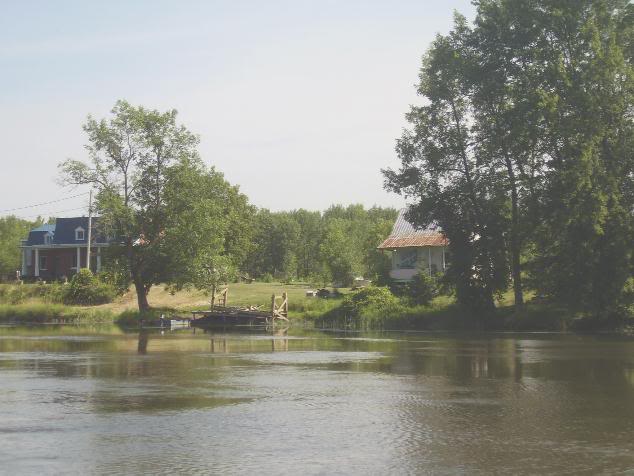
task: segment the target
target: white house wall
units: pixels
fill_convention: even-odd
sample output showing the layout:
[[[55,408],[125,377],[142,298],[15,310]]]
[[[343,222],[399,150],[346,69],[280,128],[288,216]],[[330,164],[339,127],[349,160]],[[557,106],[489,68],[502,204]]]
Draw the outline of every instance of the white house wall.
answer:
[[[420,247],[418,248],[403,248],[395,250],[392,254],[392,269],[389,274],[393,279],[400,280],[411,280],[414,276],[422,271],[428,273],[430,270],[430,258],[431,260],[431,269],[440,272],[444,270],[444,262],[443,253],[444,247]],[[408,256],[414,250],[416,250],[416,262],[413,268],[402,268],[401,265],[403,259]]]

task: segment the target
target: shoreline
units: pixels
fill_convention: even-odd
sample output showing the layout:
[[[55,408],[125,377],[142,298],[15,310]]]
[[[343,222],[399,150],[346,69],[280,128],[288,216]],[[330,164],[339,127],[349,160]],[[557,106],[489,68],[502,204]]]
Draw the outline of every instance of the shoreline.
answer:
[[[589,319],[567,317],[565,328],[556,329],[550,321],[548,326],[539,327],[535,325],[513,327],[514,322],[510,322],[501,315],[495,316],[495,323],[490,322],[486,326],[465,316],[457,320],[445,321],[434,315],[439,311],[435,310],[427,313],[408,314],[407,323],[396,319],[393,326],[388,321],[384,327],[351,325],[338,325],[340,320],[327,321],[328,312],[317,315],[311,312],[309,318],[300,312],[290,316],[288,327],[312,329],[324,332],[355,333],[374,332],[397,333],[467,334],[482,335],[492,334],[503,335],[574,335],[634,337],[634,327],[625,325],[613,328],[602,326],[592,328],[587,326]],[[138,311],[125,310],[119,313],[97,307],[79,307],[54,304],[0,304],[0,326],[6,327],[29,326],[72,326],[115,325],[123,330],[160,329],[156,326],[143,326],[140,321],[159,319],[161,314],[175,318],[184,311],[165,309],[152,309],[145,316]],[[47,308],[49,312],[41,312],[43,308]]]

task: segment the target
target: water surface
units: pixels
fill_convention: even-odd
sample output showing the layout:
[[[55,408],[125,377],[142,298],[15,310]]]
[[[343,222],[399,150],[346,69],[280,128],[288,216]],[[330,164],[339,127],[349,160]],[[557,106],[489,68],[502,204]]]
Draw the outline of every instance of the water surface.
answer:
[[[185,330],[162,334],[127,334],[115,329],[63,327],[20,328],[0,327],[0,473],[11,474],[422,474],[507,474],[511,473],[584,474],[634,472],[634,341],[620,339],[553,335],[449,335],[413,333],[343,334],[291,330],[286,333],[204,333]]]

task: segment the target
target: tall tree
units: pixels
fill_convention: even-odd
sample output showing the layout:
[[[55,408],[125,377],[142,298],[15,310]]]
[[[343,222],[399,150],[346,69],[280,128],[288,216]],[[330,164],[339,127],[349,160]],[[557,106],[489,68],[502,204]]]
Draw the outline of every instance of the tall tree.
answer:
[[[623,288],[632,271],[633,247],[631,238],[634,227],[632,216],[634,205],[632,194],[633,187],[632,110],[634,88],[631,51],[633,6],[626,0],[582,0],[573,3],[545,1],[551,15],[535,12],[534,17],[545,38],[534,70],[541,78],[540,87],[548,101],[554,105],[547,116],[547,128],[541,146],[547,161],[548,179],[544,186],[541,211],[542,219],[536,241],[536,258],[533,263],[538,289],[573,308],[601,316],[607,316],[617,311],[624,297]]]
[[[124,264],[130,280],[136,288],[139,310],[144,311],[149,308],[147,296],[152,286],[161,283],[178,288],[188,285],[208,285],[205,273],[215,262],[231,263],[231,259],[223,258],[236,240],[228,230],[235,231],[235,220],[230,213],[248,213],[245,199],[225,181],[221,174],[204,166],[195,150],[199,140],[183,126],[176,123],[176,111],[161,112],[133,106],[124,101],[118,101],[113,109],[111,119],[98,121],[90,117],[84,127],[89,139],[88,149],[91,164],[69,159],[60,165],[63,178],[71,184],[90,184],[97,189],[97,209],[101,216],[100,222],[107,234],[116,238],[117,244],[111,248],[112,262]]]
[[[356,275],[362,273],[362,249],[354,244],[356,243],[349,238],[352,232],[351,222],[341,218],[331,218],[326,224],[322,243],[320,245],[320,250],[325,270],[328,271],[333,282],[337,285],[349,286],[352,282]]]
[[[627,0],[581,0],[575,3],[558,0],[483,0],[475,2],[477,13],[473,28],[458,15],[452,33],[437,38],[425,57],[420,77],[419,93],[427,99],[428,105],[413,108],[408,117],[413,126],[396,145],[402,164],[400,172],[386,171],[387,187],[418,199],[409,214],[419,225],[435,222],[442,226],[451,242],[453,262],[449,272],[458,282],[458,298],[465,302],[478,301],[472,291],[482,287],[487,302],[492,291],[505,289],[503,275],[510,264],[517,306],[522,304],[523,255],[530,259],[531,282],[541,291],[573,307],[601,314],[619,304],[626,279],[631,275],[632,261],[632,188],[632,7]],[[497,251],[504,250],[506,260]]]
[[[412,108],[407,117],[412,127],[397,143],[397,152],[401,161],[401,170],[384,170],[387,188],[417,200],[407,213],[411,221],[420,226],[439,225],[449,240],[453,259],[449,274],[455,282],[459,302],[479,312],[488,312],[494,308],[494,295],[507,287],[508,263],[505,242],[505,188],[500,183],[500,173],[485,160],[478,139],[479,131],[476,126],[476,106],[472,92],[472,56],[470,31],[463,17],[456,15],[455,28],[448,36],[438,36],[424,58],[418,93],[427,99],[428,104]]]

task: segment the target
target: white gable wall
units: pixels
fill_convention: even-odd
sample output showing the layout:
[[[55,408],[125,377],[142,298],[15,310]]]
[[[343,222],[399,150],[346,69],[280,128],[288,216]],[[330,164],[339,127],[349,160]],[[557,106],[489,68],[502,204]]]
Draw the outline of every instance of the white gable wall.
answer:
[[[444,261],[443,252],[446,247],[434,246],[424,246],[426,247],[406,248],[399,248],[392,252],[392,268],[389,275],[394,279],[399,280],[411,280],[417,273],[424,272],[429,274],[430,270],[430,261],[432,274],[434,271],[440,272],[444,271]]]

